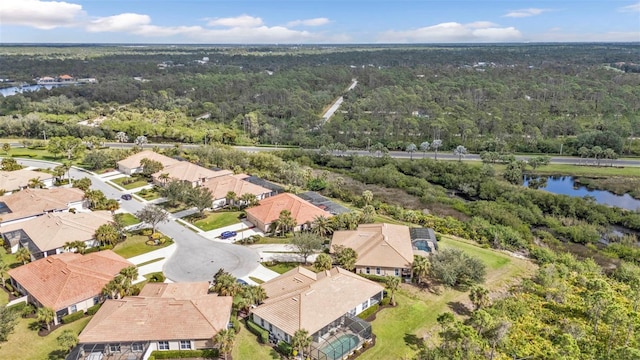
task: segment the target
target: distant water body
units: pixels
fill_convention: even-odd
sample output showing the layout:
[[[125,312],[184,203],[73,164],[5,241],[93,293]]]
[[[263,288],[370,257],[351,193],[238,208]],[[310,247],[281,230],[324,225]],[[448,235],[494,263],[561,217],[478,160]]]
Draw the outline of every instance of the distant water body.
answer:
[[[16,87],[17,86],[5,88],[0,89],[0,93],[3,97],[12,96],[20,93],[37,91],[43,89],[50,90],[55,87],[66,86],[58,84],[48,85],[40,85],[34,84],[36,85],[31,85]]]

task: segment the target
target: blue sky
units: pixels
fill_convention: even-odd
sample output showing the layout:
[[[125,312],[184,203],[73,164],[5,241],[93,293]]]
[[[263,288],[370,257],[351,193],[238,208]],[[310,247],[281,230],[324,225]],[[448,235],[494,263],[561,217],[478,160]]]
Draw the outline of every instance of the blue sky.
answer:
[[[1,0],[0,5],[0,43],[158,43],[255,44],[372,43],[450,43],[640,41],[640,0],[573,0],[539,1],[503,0],[494,1],[452,0],[445,1],[425,0],[253,0],[74,0],[56,1],[34,0]]]

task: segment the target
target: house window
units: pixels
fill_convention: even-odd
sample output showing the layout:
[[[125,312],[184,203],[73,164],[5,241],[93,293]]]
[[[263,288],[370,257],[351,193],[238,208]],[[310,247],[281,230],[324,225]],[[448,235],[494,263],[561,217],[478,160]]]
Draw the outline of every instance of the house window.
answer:
[[[367,267],[365,269],[366,274],[370,274],[370,269],[371,268]]]
[[[400,276],[400,269],[396,268],[395,269],[395,276]]]
[[[262,326],[264,328],[265,327],[264,323],[264,319],[260,319],[261,328]]]
[[[112,353],[119,352],[121,351],[121,347],[120,344],[110,344],[109,347],[110,352]]]
[[[376,274],[379,275],[381,274],[381,270],[380,267],[376,267]]]
[[[167,341],[159,341],[158,344],[158,350],[169,350],[169,342]]]
[[[70,313],[74,313],[77,312],[77,305],[72,305],[70,308]]]
[[[355,316],[356,312],[356,308],[354,308],[350,310],[349,313],[350,315]]]
[[[191,348],[191,341],[187,340],[181,340],[180,343],[180,349],[183,350],[190,350]]]
[[[101,297],[97,296],[93,298],[93,304],[96,305],[100,302],[100,298]]]
[[[369,307],[369,300],[366,300],[366,301],[362,303],[362,310],[364,310]]]
[[[131,346],[132,351],[135,352],[142,352],[144,349],[143,344],[139,343],[133,343]]]
[[[273,327],[272,324],[269,324],[269,332],[272,332],[273,331]]]

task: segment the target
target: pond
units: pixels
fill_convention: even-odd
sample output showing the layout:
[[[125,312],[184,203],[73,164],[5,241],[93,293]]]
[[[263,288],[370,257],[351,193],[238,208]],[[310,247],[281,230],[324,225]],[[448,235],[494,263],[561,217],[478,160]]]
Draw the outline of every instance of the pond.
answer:
[[[3,97],[17,95],[15,94],[26,92],[30,92],[37,91],[43,88],[50,91],[53,87],[65,86],[60,84],[40,85],[35,84],[31,85],[9,87],[0,89],[0,93]]]
[[[531,181],[539,181],[542,185],[537,188],[553,193],[568,195],[574,197],[582,197],[589,196],[594,198],[597,203],[611,206],[615,206],[630,210],[640,210],[640,200],[635,199],[628,194],[621,195],[617,195],[608,191],[602,190],[591,190],[583,186],[576,185],[572,176],[548,176],[545,184],[544,178],[538,177],[525,176],[524,186],[528,186]]]

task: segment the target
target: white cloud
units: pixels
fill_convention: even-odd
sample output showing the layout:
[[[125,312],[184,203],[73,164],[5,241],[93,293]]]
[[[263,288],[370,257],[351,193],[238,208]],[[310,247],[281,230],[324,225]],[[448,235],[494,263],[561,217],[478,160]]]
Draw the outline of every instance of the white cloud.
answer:
[[[618,8],[618,11],[623,12],[640,12],[640,2],[634,4]]]
[[[3,0],[0,4],[1,24],[28,26],[46,30],[62,27],[75,26],[85,14],[81,5],[64,2],[32,0]]]
[[[134,32],[142,27],[151,23],[151,18],[147,15],[131,13],[124,13],[122,14],[100,18],[90,21],[85,28],[91,32]]]
[[[288,22],[287,26],[291,27],[300,26],[320,26],[328,24],[331,21],[327,18],[314,18],[312,19],[296,20]]]
[[[542,14],[542,13],[550,11],[549,9],[533,8],[527,8],[529,9],[524,9],[514,10],[509,12],[502,17],[507,17],[520,18],[534,16]]]
[[[247,15],[239,15],[241,16],[226,18],[218,18],[209,20],[207,24],[208,26],[212,26],[235,27],[248,28],[257,27],[263,25],[263,22],[261,18]]]
[[[449,22],[426,27],[402,31],[387,31],[380,34],[378,38],[378,42],[391,43],[431,43],[454,42],[489,42],[518,41],[523,37],[520,31],[513,27],[501,27],[490,22],[475,22],[467,24],[462,24],[455,22]]]

